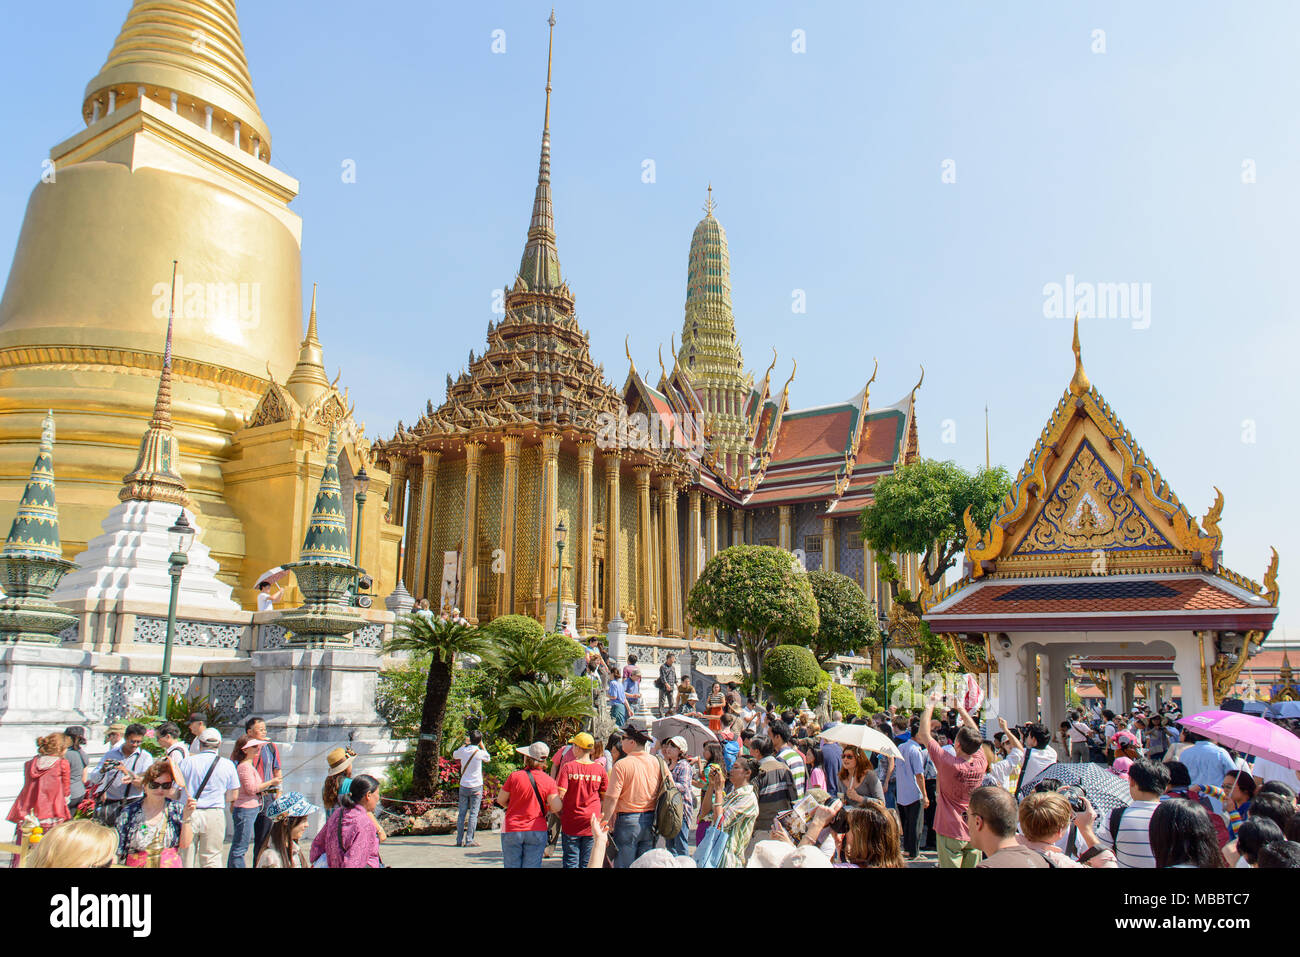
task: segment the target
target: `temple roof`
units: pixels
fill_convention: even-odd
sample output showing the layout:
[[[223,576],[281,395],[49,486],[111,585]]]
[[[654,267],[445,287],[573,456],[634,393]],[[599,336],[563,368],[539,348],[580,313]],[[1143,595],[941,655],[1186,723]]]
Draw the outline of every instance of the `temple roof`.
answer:
[[[1144,620],[1151,627],[1191,617],[1204,622],[1196,627],[1271,627],[1278,601],[1276,549],[1261,586],[1221,565],[1222,534],[1218,526],[1224,504],[1222,492],[1200,523],[1191,515],[1084,372],[1076,320],[1073,345],[1076,370],[989,529],[978,529],[967,512],[966,576],[926,600],[928,621],[951,630],[1007,630],[1003,622],[1046,621],[1102,615]],[[980,587],[990,580],[1036,580],[1086,577],[1078,588],[1115,585],[1095,591],[1093,600],[1061,595],[1046,604],[1030,601],[1011,584],[1001,591]],[[1147,588],[1143,583],[1168,574],[1180,576],[1190,584]],[[1137,606],[1121,587],[1130,585],[1150,591]],[[1209,625],[1210,621],[1231,620],[1238,624]]]

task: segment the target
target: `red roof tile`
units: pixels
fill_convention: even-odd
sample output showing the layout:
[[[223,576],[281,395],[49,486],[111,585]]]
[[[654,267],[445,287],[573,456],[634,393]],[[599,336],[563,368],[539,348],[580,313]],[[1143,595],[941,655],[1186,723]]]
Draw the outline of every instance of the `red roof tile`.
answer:
[[[1023,583],[991,584],[979,589],[942,614],[947,615],[1009,615],[1141,611],[1178,611],[1208,609],[1238,609],[1251,607],[1248,603],[1202,579],[1178,579],[1160,580],[1111,578],[1103,580],[1081,580],[1058,583]]]
[[[900,434],[905,420],[900,412],[869,417],[863,428],[856,454],[856,468],[860,469],[885,464],[892,464],[898,458]]]
[[[842,456],[850,438],[850,430],[855,420],[855,409],[845,406],[837,406],[820,412],[787,414],[783,417],[772,457],[772,463],[816,456]]]

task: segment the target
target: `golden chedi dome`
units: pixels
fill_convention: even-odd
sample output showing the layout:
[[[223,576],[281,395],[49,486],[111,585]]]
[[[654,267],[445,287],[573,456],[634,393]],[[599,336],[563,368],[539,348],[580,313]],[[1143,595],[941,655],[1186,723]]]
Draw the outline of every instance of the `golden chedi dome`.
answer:
[[[0,307],[0,508],[16,499],[39,437],[41,416],[53,405],[66,446],[60,475],[65,551],[73,556],[99,531],[151,417],[170,303],[170,263],[180,260],[175,303],[173,414],[183,456],[185,482],[204,520],[205,538],[230,582],[244,551],[241,522],[224,500],[221,466],[230,456],[231,438],[266,388],[268,371],[282,382],[294,367],[301,335],[301,220],[287,205],[297,195],[298,182],[269,165],[270,136],[256,103],[233,0],[134,0],[105,64],[86,88],[82,116],[87,128],[53,147],[45,174],[31,195]]]

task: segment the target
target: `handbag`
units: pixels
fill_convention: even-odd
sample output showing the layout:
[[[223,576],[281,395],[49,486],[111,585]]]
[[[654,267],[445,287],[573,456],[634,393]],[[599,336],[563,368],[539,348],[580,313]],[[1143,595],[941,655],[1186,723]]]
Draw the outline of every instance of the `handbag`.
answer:
[[[714,869],[720,867],[729,841],[729,835],[715,824],[711,824],[697,846],[694,857],[697,867]]]

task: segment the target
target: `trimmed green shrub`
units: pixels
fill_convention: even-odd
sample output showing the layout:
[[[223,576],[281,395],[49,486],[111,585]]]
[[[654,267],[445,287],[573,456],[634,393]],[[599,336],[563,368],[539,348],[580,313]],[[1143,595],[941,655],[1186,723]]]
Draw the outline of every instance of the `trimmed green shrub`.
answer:
[[[831,711],[841,711],[845,719],[859,716],[861,712],[857,697],[849,687],[836,683],[830,685],[829,698],[829,707]]]

